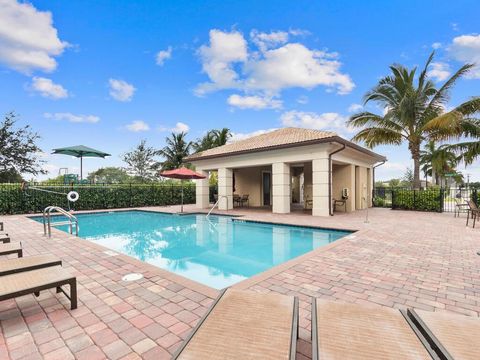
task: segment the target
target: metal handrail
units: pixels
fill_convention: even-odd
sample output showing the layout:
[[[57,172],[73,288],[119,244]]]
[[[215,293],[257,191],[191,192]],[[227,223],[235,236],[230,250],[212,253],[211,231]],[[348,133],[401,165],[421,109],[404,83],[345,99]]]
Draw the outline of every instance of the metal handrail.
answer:
[[[58,212],[65,216],[69,219],[69,231],[73,236],[73,225],[75,225],[75,235],[78,236],[78,219],[72,214],[68,212],[64,209],[60,207],[56,206],[49,206],[44,209],[43,214],[44,235],[47,235],[47,229],[48,231],[48,236],[51,237],[51,228],[52,224],[51,220],[51,212],[54,211]],[[55,226],[55,223],[52,225]]]
[[[228,196],[222,195],[223,196],[219,196],[217,200],[213,206],[208,213],[206,217],[208,218],[209,217],[211,213],[218,204],[221,199],[222,198],[226,198],[227,202],[227,212],[228,210]]]

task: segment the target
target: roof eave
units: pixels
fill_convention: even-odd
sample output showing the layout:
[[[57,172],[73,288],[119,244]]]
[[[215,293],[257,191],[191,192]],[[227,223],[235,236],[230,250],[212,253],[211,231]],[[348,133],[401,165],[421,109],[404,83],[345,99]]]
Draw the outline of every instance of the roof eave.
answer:
[[[364,148],[350,141],[344,139],[339,136],[335,135],[333,136],[324,138],[305,141],[301,142],[278,145],[261,148],[243,150],[219,154],[208,155],[204,156],[195,156],[195,154],[189,156],[185,158],[185,162],[190,162],[210,159],[217,158],[227,157],[251,153],[254,153],[282,149],[310,145],[333,142],[344,144],[349,147],[366,154],[375,158],[379,161],[385,161],[388,159],[384,156],[376,153],[370,150]]]

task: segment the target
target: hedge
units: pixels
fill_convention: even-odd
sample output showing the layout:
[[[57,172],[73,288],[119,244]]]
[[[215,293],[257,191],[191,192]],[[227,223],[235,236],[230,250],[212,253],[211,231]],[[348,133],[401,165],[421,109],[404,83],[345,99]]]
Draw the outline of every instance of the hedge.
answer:
[[[74,203],[69,203],[65,195],[44,192],[32,189],[22,190],[21,184],[0,184],[0,214],[40,213],[46,207],[52,205],[59,206],[67,209],[84,210],[121,208],[151,206],[160,206],[181,204],[181,185],[155,183],[153,184],[131,184],[97,185],[60,185],[36,186],[36,188],[63,193],[73,190],[79,192],[79,199]],[[195,202],[195,185],[190,183],[184,185],[184,204],[190,204]],[[215,191],[212,187],[211,192]]]
[[[442,212],[443,210],[443,189],[437,189],[413,190],[409,189],[394,189],[392,192],[392,209],[413,210],[421,211]]]

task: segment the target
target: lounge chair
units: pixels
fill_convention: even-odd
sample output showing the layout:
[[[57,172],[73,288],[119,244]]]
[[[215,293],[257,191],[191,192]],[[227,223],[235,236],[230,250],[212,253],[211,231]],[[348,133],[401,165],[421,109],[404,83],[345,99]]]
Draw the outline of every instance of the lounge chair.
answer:
[[[54,266],[62,266],[62,261],[53,255],[49,254],[44,255],[40,255],[24,257],[17,258],[4,260],[0,260],[0,276],[3,276],[21,272],[29,271],[41,268],[49,267]]]
[[[480,359],[480,348],[478,345],[480,337],[480,319],[477,317],[466,316],[444,312],[432,312],[421,310],[413,310],[408,309],[407,314],[414,324],[437,352],[442,355],[441,359],[452,359],[475,360]]]
[[[6,300],[30,294],[38,295],[40,291],[55,288],[57,293],[63,292],[70,301],[72,310],[77,308],[77,292],[76,277],[72,275],[66,270],[60,266],[56,266],[3,276],[0,282],[0,301]],[[70,285],[70,296],[61,287],[65,285]]]
[[[200,321],[177,351],[172,359],[206,359],[213,360],[228,359],[232,360],[241,359],[294,359],[296,355],[296,345],[298,330],[298,298],[272,293],[267,294],[229,289],[222,292],[206,314]]]
[[[317,300],[313,297],[312,302],[312,360],[324,359],[337,360],[360,360],[367,359],[371,360],[390,359],[432,359],[433,350],[427,349],[406,320],[398,310],[384,307],[373,307],[355,304],[344,304],[336,302]]]
[[[480,210],[477,206],[473,200],[469,200],[468,203],[469,207],[467,215],[466,227],[468,224],[470,216],[472,217],[473,221],[473,228],[475,228],[475,224],[476,222],[477,216],[480,216]]]
[[[0,244],[0,255],[5,255],[14,254],[16,253],[19,258],[23,257],[23,250],[20,242],[16,242],[14,243],[8,243]]]

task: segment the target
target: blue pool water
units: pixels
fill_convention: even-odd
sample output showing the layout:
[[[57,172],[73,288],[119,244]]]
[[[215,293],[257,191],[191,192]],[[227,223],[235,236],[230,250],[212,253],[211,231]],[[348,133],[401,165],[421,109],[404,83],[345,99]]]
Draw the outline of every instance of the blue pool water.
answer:
[[[208,220],[204,214],[176,215],[142,211],[121,211],[77,215],[80,237],[104,246],[217,289],[224,288],[319,247],[326,245],[351,233],[346,231],[342,231],[261,223],[242,221],[231,217],[211,215]],[[61,230],[68,231],[67,226],[61,226]]]

